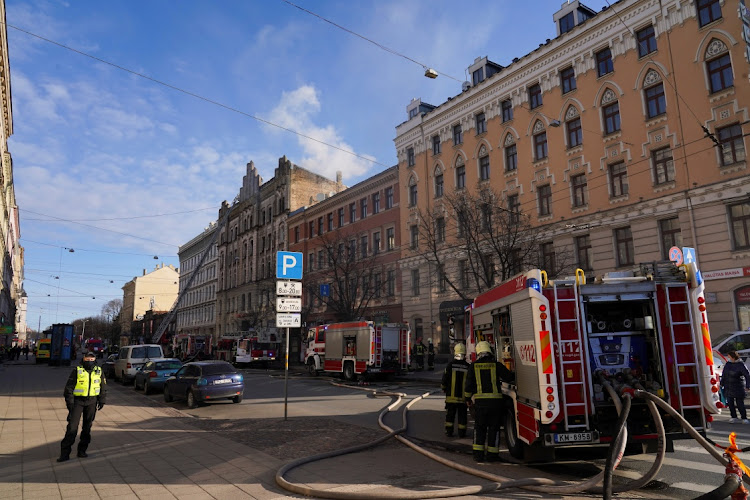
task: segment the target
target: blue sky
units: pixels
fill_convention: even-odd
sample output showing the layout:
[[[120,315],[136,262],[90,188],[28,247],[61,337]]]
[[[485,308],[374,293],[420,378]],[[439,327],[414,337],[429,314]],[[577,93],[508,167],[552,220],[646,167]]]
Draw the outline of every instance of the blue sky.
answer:
[[[279,157],[285,155],[298,165],[334,179],[338,169],[349,186],[396,163],[395,126],[406,119],[406,105],[415,97],[436,105],[460,92],[460,83],[445,76],[427,80],[421,66],[390,53],[279,0],[172,1],[6,0],[13,108],[14,134],[9,141],[25,256],[25,289],[29,296],[28,325],[32,328],[99,314],[106,301],[121,297],[124,283],[161,263],[178,265],[177,250],[215,219],[221,200],[231,200],[238,191],[246,163],[252,160],[265,180],[270,179]],[[461,81],[474,58],[484,56],[506,65],[556,35],[552,17],[563,1],[452,1],[434,0],[322,1],[298,0],[294,3]],[[242,112],[232,111],[113,67],[15,29],[24,30]],[[352,156],[245,116],[255,116],[373,160]],[[607,0],[583,2],[599,12]]]

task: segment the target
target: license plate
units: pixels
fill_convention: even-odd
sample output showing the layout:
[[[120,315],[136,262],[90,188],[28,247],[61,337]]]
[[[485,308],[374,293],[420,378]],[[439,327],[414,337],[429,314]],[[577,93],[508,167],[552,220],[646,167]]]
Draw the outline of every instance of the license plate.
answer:
[[[592,432],[583,432],[581,433],[574,433],[558,434],[554,434],[554,441],[557,443],[582,442],[592,441]]]
[[[233,380],[229,379],[219,379],[212,382],[215,384],[220,384],[229,383]]]

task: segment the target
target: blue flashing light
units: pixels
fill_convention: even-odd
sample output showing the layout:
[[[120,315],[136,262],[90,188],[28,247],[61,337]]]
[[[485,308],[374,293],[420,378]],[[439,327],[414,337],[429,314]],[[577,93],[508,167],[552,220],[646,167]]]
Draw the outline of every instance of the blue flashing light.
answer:
[[[541,292],[541,286],[538,280],[537,280],[533,278],[529,278],[526,282],[527,288],[534,288],[536,291]]]
[[[696,282],[698,286],[702,285],[703,281],[702,275],[700,271],[701,270],[696,270],[696,275],[695,273],[696,281]]]

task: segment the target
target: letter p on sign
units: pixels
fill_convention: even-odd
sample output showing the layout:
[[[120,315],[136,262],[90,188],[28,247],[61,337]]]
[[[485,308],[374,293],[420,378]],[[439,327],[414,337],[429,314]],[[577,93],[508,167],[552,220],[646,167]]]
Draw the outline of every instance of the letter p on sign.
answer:
[[[301,280],[303,272],[303,254],[299,252],[293,252],[279,251],[277,254],[276,277],[282,279]]]

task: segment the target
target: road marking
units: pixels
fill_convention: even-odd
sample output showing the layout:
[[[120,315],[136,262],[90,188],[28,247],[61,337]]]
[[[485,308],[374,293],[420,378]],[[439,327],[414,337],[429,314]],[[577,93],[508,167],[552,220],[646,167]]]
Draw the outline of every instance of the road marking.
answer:
[[[705,472],[711,472],[724,475],[725,471],[725,467],[717,464],[697,463],[692,461],[672,458],[665,458],[663,464],[670,466],[702,471]],[[649,455],[637,455],[626,457],[628,459],[650,463],[654,461],[654,457]]]

